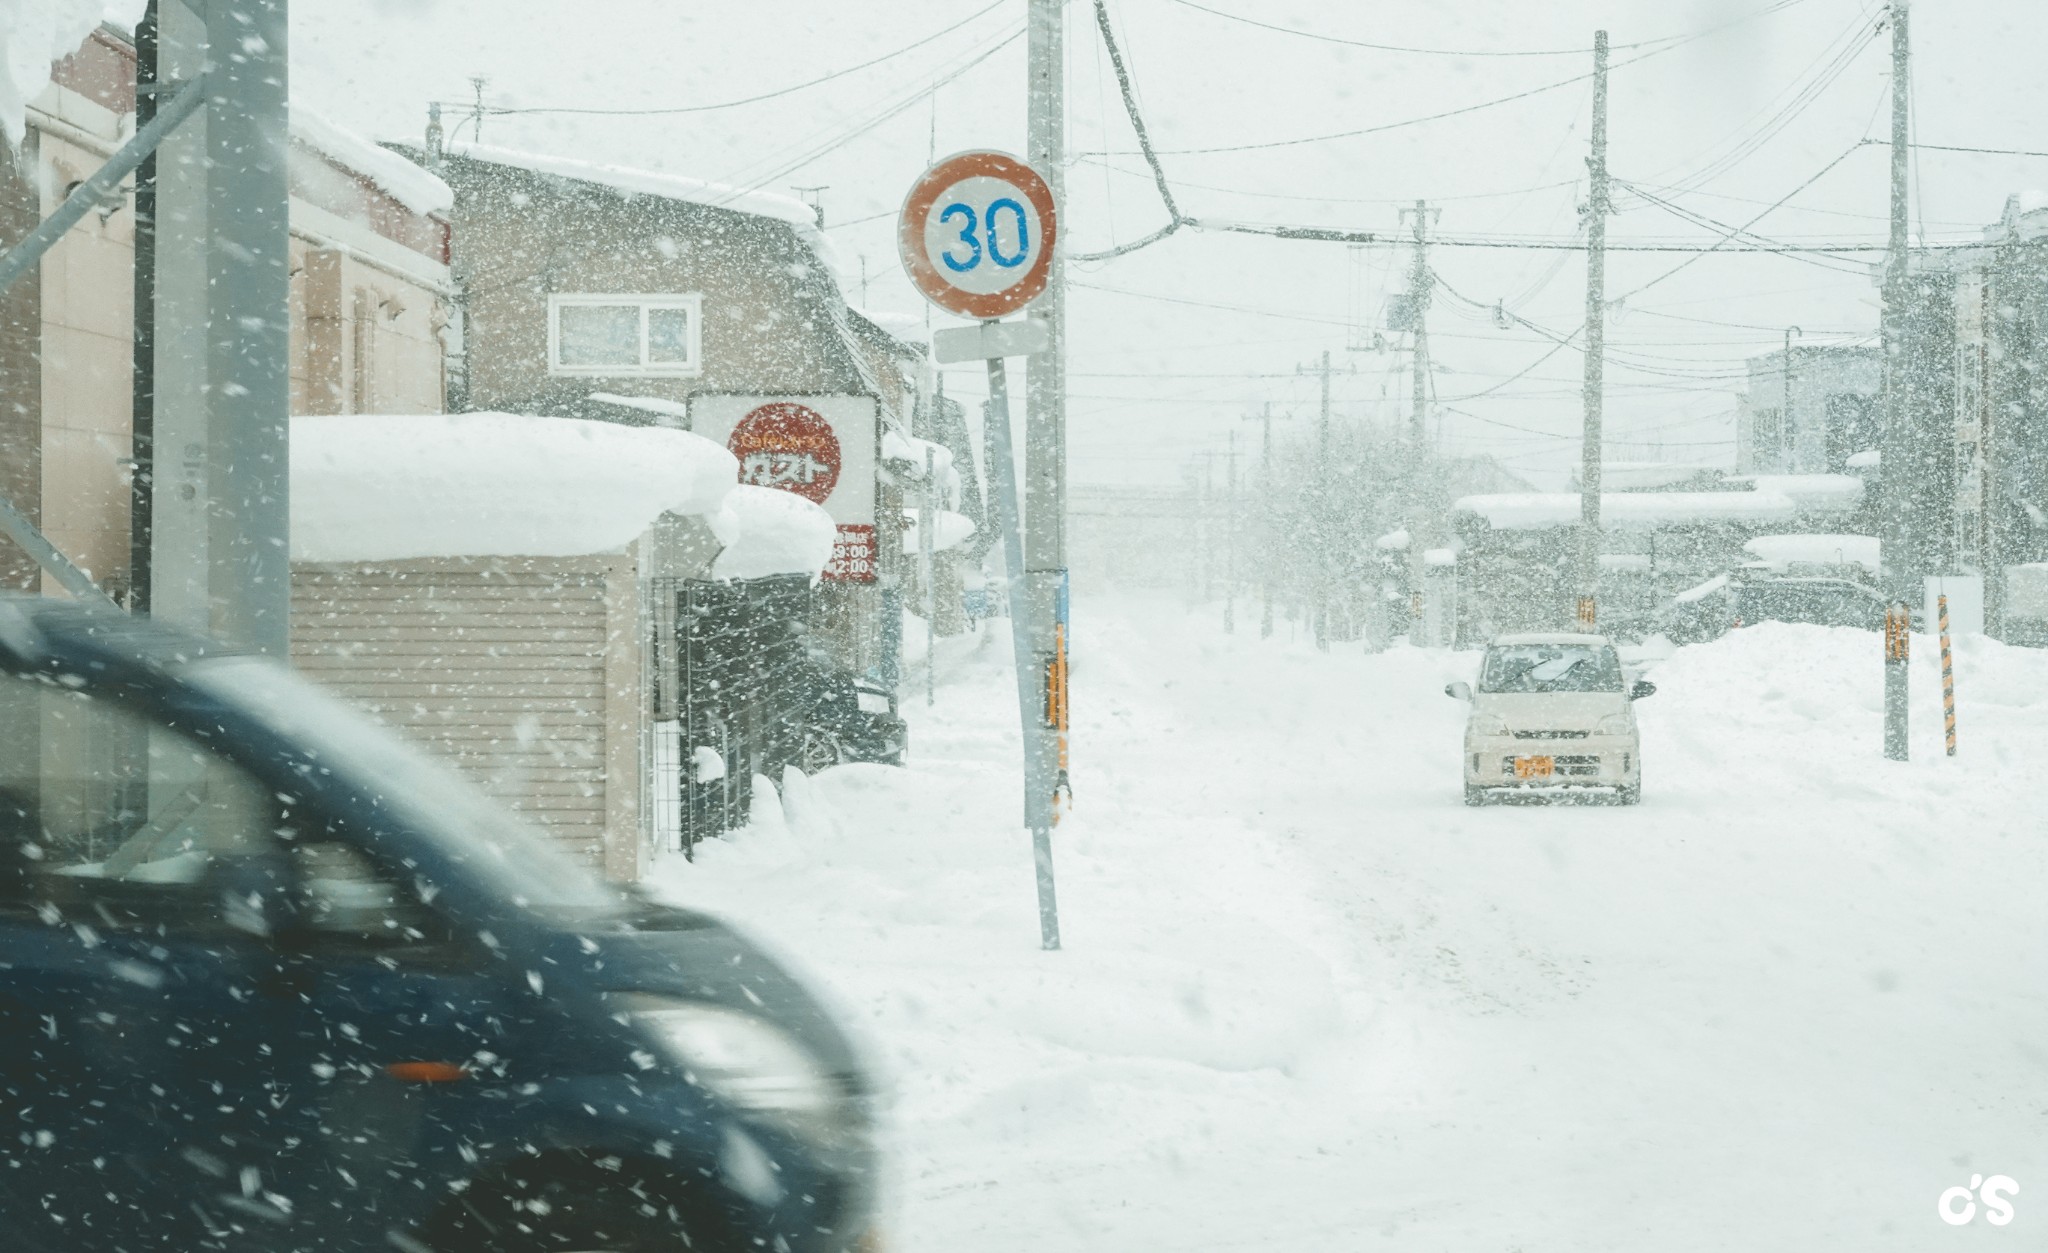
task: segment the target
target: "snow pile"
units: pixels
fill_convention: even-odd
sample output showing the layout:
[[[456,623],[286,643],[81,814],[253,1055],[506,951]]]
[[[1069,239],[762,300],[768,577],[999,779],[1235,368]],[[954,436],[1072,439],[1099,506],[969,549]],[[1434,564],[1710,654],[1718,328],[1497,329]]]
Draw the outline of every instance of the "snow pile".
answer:
[[[75,52],[102,20],[131,27],[142,13],[143,0],[7,0],[0,4],[0,126],[10,147],[18,147],[25,138],[27,105],[50,84],[52,65]]]
[[[933,543],[934,551],[945,551],[969,542],[977,530],[972,519],[954,511],[942,510],[938,512]],[[922,538],[919,532],[921,510],[907,507],[903,511],[908,524],[903,533],[902,552],[915,555],[922,551]]]
[[[416,214],[447,216],[453,210],[453,191],[440,178],[403,157],[327,121],[295,100],[290,109],[290,135],[337,165],[365,179]]]
[[[451,415],[336,415],[293,418],[291,425],[291,530],[293,559],[307,561],[377,560],[470,555],[566,556],[622,550],[664,513],[701,514],[716,510],[736,484],[737,463],[728,451],[689,432],[503,413]]]
[[[1760,536],[1745,542],[1744,551],[1759,562],[1783,573],[1792,563],[1805,563],[1830,566],[1857,565],[1874,574],[1879,571],[1879,542],[1876,537],[1848,534],[1794,534]]]
[[[750,485],[736,486],[725,499],[715,529],[726,546],[712,563],[712,577],[723,580],[745,579],[784,574],[801,574],[816,580],[830,560],[837,531],[825,508],[787,491]]]

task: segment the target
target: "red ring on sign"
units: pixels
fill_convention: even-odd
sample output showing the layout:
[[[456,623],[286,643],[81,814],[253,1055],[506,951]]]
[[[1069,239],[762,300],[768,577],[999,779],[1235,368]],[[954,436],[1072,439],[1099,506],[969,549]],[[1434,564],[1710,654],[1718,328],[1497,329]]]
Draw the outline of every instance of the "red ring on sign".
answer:
[[[940,307],[966,318],[995,319],[1014,313],[1042,294],[1050,282],[1052,258],[1057,241],[1057,213],[1051,190],[1042,177],[1027,163],[1002,152],[976,151],[949,156],[928,169],[911,188],[899,217],[898,247],[907,273],[922,294]],[[1043,244],[1035,261],[1018,282],[999,292],[985,294],[966,292],[947,283],[925,254],[923,240],[926,221],[941,192],[963,179],[975,176],[995,177],[1016,186],[1030,200],[1038,216]]]

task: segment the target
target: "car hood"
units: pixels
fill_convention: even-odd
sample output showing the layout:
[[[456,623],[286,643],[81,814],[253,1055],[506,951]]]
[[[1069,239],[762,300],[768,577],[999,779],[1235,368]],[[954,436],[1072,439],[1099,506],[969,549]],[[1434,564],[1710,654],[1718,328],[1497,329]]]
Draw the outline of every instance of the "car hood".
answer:
[[[1593,732],[1600,720],[1628,709],[1627,696],[1619,692],[1592,692],[1588,693],[1477,693],[1473,699],[1472,714],[1475,719],[1499,717],[1506,720],[1510,730],[1548,730]]]

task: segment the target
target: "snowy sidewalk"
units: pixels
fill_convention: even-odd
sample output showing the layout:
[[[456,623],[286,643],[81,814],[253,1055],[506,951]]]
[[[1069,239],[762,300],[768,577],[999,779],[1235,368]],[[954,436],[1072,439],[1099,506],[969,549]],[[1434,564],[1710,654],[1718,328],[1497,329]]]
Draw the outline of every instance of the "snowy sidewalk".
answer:
[[[1960,656],[1965,757],[1939,760],[1930,656],[1916,675],[1916,762],[1888,767],[1878,756],[1877,666],[1869,636],[1811,628],[1757,627],[1658,664],[1659,694],[1643,704],[1646,797],[1642,807],[1462,807],[1456,757],[1462,707],[1440,693],[1473,659],[1401,649],[1376,658],[1236,635],[1162,601],[1085,604],[1075,671],[1075,814],[1056,839],[1066,953],[1038,953],[1028,840],[1011,826],[1018,808],[1014,692],[1000,631],[977,653],[943,659],[937,708],[909,700],[915,759],[911,768],[844,767],[786,789],[786,822],[765,821],[662,871],[667,891],[740,920],[831,988],[895,1085],[893,1247],[920,1253],[1011,1249],[1919,1249],[1944,1236],[1934,1198],[1974,1172],[2048,1182],[2036,1127],[2048,1101],[2043,914],[2048,858],[2030,794],[2048,718],[2048,655],[1983,644]]]

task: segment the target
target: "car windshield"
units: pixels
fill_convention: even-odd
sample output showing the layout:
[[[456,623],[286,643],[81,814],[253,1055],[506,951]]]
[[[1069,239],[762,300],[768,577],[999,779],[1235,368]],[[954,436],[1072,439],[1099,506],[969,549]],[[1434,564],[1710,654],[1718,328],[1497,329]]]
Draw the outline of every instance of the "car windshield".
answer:
[[[195,687],[247,711],[276,732],[310,749],[337,771],[357,780],[374,781],[382,801],[411,819],[419,835],[440,845],[441,851],[483,880],[494,894],[523,907],[559,917],[590,920],[632,912],[635,902],[553,847],[543,834],[368,718],[285,669],[261,658],[234,656],[193,663],[183,677]]]
[[[1487,652],[1478,690],[1488,693],[1601,692],[1621,692],[1622,676],[1618,657],[1611,647],[1570,644],[1522,644],[1494,646]]]

